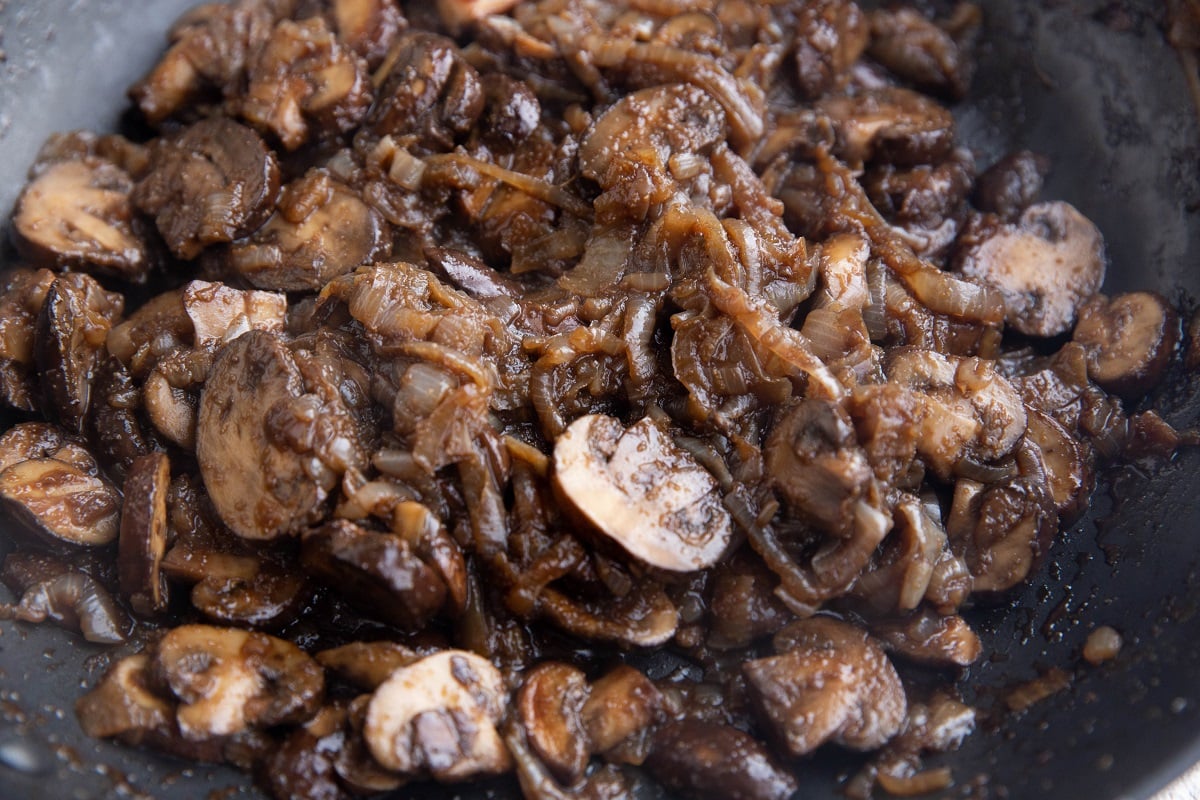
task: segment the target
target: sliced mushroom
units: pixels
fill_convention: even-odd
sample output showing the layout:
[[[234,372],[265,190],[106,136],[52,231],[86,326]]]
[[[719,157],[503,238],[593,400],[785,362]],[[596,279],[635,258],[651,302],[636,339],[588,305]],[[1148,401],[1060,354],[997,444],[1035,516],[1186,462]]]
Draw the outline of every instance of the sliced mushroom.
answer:
[[[138,228],[130,196],[134,184],[128,173],[109,161],[91,156],[49,164],[24,188],[13,216],[13,234],[19,252],[34,265],[90,271],[134,282],[145,280],[152,262],[150,251]]]
[[[231,267],[254,286],[265,289],[296,291],[321,289],[331,280],[360,266],[383,258],[390,248],[387,226],[377,211],[363,202],[358,193],[334,178],[324,169],[315,169],[283,189],[276,213],[253,235],[230,246],[227,258]]]
[[[789,620],[790,614],[774,592],[777,581],[758,557],[735,556],[732,562],[718,565],[713,578],[707,646],[716,649],[733,649],[747,646],[757,639],[775,632]]]
[[[0,436],[0,472],[22,461],[47,458],[62,461],[90,475],[99,474],[99,467],[89,451],[76,439],[61,428],[48,423],[34,422],[18,423]]]
[[[414,663],[422,658],[419,653],[399,643],[386,641],[371,642],[355,642],[339,647],[319,652],[314,655],[317,662],[343,679],[362,689],[373,691],[389,678],[396,670]]]
[[[1155,387],[1163,377],[1180,338],[1179,316],[1164,298],[1153,292],[1120,293],[1110,299],[1102,295],[1095,296],[1080,309],[1078,322],[1073,333],[1073,341],[1082,345],[1087,353],[1088,376],[1107,391],[1129,398],[1141,397]]]
[[[815,617],[789,625],[776,636],[776,648],[782,654],[745,662],[742,667],[749,695],[763,722],[788,753],[801,757],[829,740],[852,749],[868,750],[880,747],[900,731],[907,709],[905,691],[895,670],[881,648],[866,633],[852,625],[827,617]]]
[[[554,485],[559,496],[585,520],[634,556],[657,568],[681,572],[695,571],[713,565],[723,555],[732,538],[732,519],[722,504],[717,481],[691,455],[676,445],[662,428],[647,416],[626,431],[617,419],[601,415],[589,415],[576,420],[554,444]]]
[[[142,378],[161,356],[191,343],[194,334],[192,322],[188,317],[182,302],[183,296],[182,289],[159,293],[137,308],[123,321],[113,327],[107,334],[106,341],[108,352],[117,359],[135,377]]]
[[[142,456],[132,463],[124,484],[124,501],[122,505],[118,549],[118,573],[121,591],[128,599],[135,612],[144,616],[152,616],[165,610],[168,599],[165,578],[160,569],[167,545],[167,496],[170,480],[170,463],[166,454],[159,452]]]
[[[339,135],[354,129],[362,120],[373,100],[365,61],[337,41],[323,17],[315,16],[301,21],[283,20],[278,23],[265,43],[253,56],[247,68],[247,85],[237,104],[241,116],[261,130],[274,134],[287,151],[295,150],[305,143]]]
[[[796,74],[800,90],[806,97],[816,99],[835,87],[864,52],[870,38],[870,26],[859,5],[851,0],[820,0],[803,4],[797,13],[795,28],[795,50]]]
[[[115,486],[99,474],[94,462],[90,471],[54,458],[35,458],[16,463],[0,473],[0,502],[20,528],[52,544],[92,547],[105,545],[119,538],[121,497]]]
[[[1069,523],[1077,518],[1086,507],[1091,492],[1095,485],[1094,452],[1086,442],[1071,434],[1052,416],[1034,408],[1028,408],[1028,422],[1025,437],[1039,449],[1044,462],[1048,489],[1053,503],[1063,523]]]
[[[984,226],[964,235],[963,249],[958,258],[958,270],[964,275],[994,287],[1002,293],[1006,307],[1006,321],[1012,328],[1027,335],[1047,337],[1059,335],[1070,330],[1083,303],[1099,290],[1105,275],[1105,252],[1103,239],[1095,225],[1069,204],[1060,201],[1033,205],[1024,211],[1015,225]]]
[[[170,689],[180,702],[177,715],[180,732],[190,741],[236,734],[250,727],[264,727],[305,720],[316,712],[324,697],[324,675],[319,665],[292,643],[264,634],[204,625],[184,625],[171,630],[160,641],[153,656],[151,671],[154,678]]]
[[[49,288],[37,319],[34,356],[47,408],[54,411],[63,425],[78,434],[84,431],[89,413],[94,372],[109,329],[120,318],[125,300],[121,295],[107,292],[89,276],[80,274],[60,275]]]
[[[249,539],[270,539],[294,532],[320,518],[327,493],[336,485],[337,476],[322,469],[313,476],[313,456],[290,444],[281,426],[314,421],[295,418],[304,387],[295,359],[281,340],[269,332],[253,330],[225,345],[218,353],[202,393],[197,426],[196,455],[206,487],[221,519],[239,535]]]
[[[663,699],[657,687],[640,671],[629,665],[621,665],[595,680],[580,711],[584,728],[589,738],[591,751],[598,753],[609,753],[631,738],[647,733],[662,711]]]
[[[364,795],[395,791],[406,783],[406,779],[382,766],[371,754],[363,732],[372,695],[360,695],[349,703],[346,716],[346,741],[335,756],[335,768],[341,784],[352,793]]]
[[[517,711],[531,748],[560,783],[567,786],[575,784],[583,777],[588,761],[591,742],[583,724],[582,711],[588,692],[586,675],[576,668],[558,662],[547,662],[538,665],[526,677],[517,698]]]
[[[414,135],[422,147],[435,152],[452,150],[456,138],[472,129],[483,110],[484,100],[478,72],[463,57],[452,40],[430,33],[421,32],[404,35],[396,44],[386,63],[389,67],[365,124],[378,135]]]
[[[365,59],[371,69],[375,69],[384,59],[392,43],[407,26],[407,22],[394,0],[333,0],[321,4],[324,15],[331,28],[336,32],[339,41]]]
[[[240,238],[258,228],[270,214],[279,191],[280,175],[276,158],[254,131],[225,117],[217,117],[199,121],[176,136],[158,140],[153,149],[151,172],[134,188],[132,196],[138,208],[155,219],[158,229],[174,255],[183,259],[193,259],[207,246]]]
[[[507,698],[503,677],[489,661],[467,651],[445,650],[398,670],[374,692],[367,711],[364,734],[370,752],[383,767],[405,775],[430,775],[436,780],[449,782],[503,773],[511,768],[511,758],[496,728],[504,712]]]
[[[982,646],[978,637],[964,619],[958,615],[944,616],[925,610],[920,610],[902,619],[871,622],[870,631],[897,655],[915,662],[940,667],[965,667],[977,661],[982,651]]]
[[[853,164],[874,161],[905,165],[937,163],[951,152],[955,141],[955,123],[949,111],[929,98],[907,89],[888,87],[868,90],[855,95],[837,96],[821,100],[817,107],[832,120],[837,137],[835,152],[843,160]]]
[[[973,64],[949,32],[935,24],[913,8],[876,9],[870,13],[871,43],[867,53],[896,75],[920,88],[955,99],[964,97],[969,87]]]
[[[94,384],[89,435],[97,456],[114,479],[118,481],[124,480],[135,459],[165,448],[142,418],[140,405],[143,399],[130,374],[117,358],[110,356],[99,363]]]
[[[38,270],[17,269],[4,273],[0,287],[0,401],[20,411],[33,412],[37,407],[38,382],[34,368],[36,323],[47,293],[56,278],[54,273],[46,269]]]
[[[375,533],[346,520],[333,520],[320,527],[303,533],[301,555],[304,566],[311,574],[340,589],[343,595],[367,614],[409,630],[420,630],[442,609],[448,592],[437,571],[420,559],[406,540],[392,533]]]
[[[174,705],[154,692],[148,687],[147,670],[150,660],[147,654],[137,654],[119,659],[89,693],[79,698],[75,705],[76,715],[85,734],[95,738],[121,737],[127,741],[131,739],[135,742],[147,732],[167,730],[174,724]]]
[[[669,723],[655,732],[653,749],[645,764],[649,772],[667,788],[684,796],[708,800],[786,800],[799,788],[796,778],[779,764],[765,746],[750,735],[729,725],[695,720],[683,720]]]
[[[51,564],[49,569],[22,590],[18,605],[0,605],[0,619],[13,619],[37,624],[48,620],[68,630],[80,632],[87,641],[104,644],[118,644],[126,641],[133,628],[132,622],[124,611],[115,602],[106,588],[90,575],[63,565],[56,570]],[[6,584],[11,573],[8,566],[11,557],[4,563]]]

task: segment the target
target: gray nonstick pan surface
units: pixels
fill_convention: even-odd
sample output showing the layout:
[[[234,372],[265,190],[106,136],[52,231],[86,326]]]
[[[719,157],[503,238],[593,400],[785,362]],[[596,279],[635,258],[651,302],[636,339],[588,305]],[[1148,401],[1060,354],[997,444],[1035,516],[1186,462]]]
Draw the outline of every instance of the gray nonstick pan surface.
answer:
[[[1125,466],[1106,473],[1086,517],[1057,540],[1048,565],[1010,603],[971,611],[971,620],[995,656],[971,668],[958,683],[966,699],[981,711],[982,726],[959,751],[934,762],[952,766],[957,784],[944,797],[1146,798],[1200,757],[1200,452],[1192,448],[1166,464],[1150,468]],[[1200,295],[1200,129],[1179,61],[1163,35],[1163,2],[982,0],[989,23],[971,98],[958,109],[962,140],[973,145],[983,166],[1007,150],[1026,147],[1050,156],[1055,166],[1043,196],[1067,200],[1096,222],[1106,237],[1111,263],[1105,291],[1155,288],[1190,313]],[[163,47],[165,28],[192,0],[0,0],[0,209],[10,209],[40,143],[52,130],[121,128],[125,87],[144,72]],[[139,796],[178,798],[251,796],[248,778],[229,770],[187,764],[86,739],[74,721],[73,702],[102,673],[111,655],[57,629],[0,623],[0,798]],[[797,766],[805,798],[839,797],[838,781],[855,771],[858,761],[826,749]],[[1200,423],[1197,378],[1178,374],[1151,400],[1177,428]],[[1053,668],[1067,671],[1069,686],[1019,715],[1006,712],[1004,697],[1013,688]],[[1126,644],[1116,661],[1090,668],[1078,655],[1089,631],[1104,623],[1122,631]],[[420,790],[415,796],[517,797],[513,784],[500,782],[470,788]]]

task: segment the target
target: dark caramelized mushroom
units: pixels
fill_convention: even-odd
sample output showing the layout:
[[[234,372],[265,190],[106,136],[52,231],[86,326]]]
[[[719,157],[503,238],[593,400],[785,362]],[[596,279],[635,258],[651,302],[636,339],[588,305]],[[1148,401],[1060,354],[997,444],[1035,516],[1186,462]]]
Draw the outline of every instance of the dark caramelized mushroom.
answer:
[[[119,737],[136,742],[148,732],[169,730],[173,726],[174,710],[172,703],[152,691],[148,686],[147,675],[149,655],[137,654],[120,659],[112,666],[94,688],[76,702],[75,710],[81,726],[87,735],[97,738]]]
[[[952,99],[960,99],[966,95],[971,77],[971,63],[950,34],[912,8],[876,9],[870,15],[871,43],[867,53],[895,74],[922,89],[946,96]]]
[[[1078,321],[1072,339],[1083,346],[1087,354],[1088,376],[1105,390],[1130,398],[1140,397],[1154,388],[1162,379],[1180,337],[1180,325],[1178,316],[1165,299],[1153,292],[1133,292],[1116,295],[1110,299],[1102,295],[1095,296],[1080,309]]]
[[[870,627],[872,633],[897,655],[915,662],[940,667],[965,667],[977,661],[983,648],[978,637],[962,617],[957,615],[943,616],[922,609],[902,619],[873,622]]]
[[[196,740],[235,734],[249,727],[263,727],[305,720],[319,708],[324,696],[324,673],[314,661],[292,643],[263,634],[204,625],[184,625],[171,630],[159,642],[153,656],[150,670],[155,679],[167,686],[180,702],[177,715],[180,730],[186,738]]]
[[[798,11],[795,30],[796,38],[795,48],[796,74],[799,87],[805,96],[814,99],[835,87],[849,69],[860,57],[868,44],[870,28],[867,18],[854,0],[820,0],[804,3]]]
[[[123,610],[116,604],[106,588],[90,575],[65,566],[46,563],[32,566],[22,578],[35,578],[21,589],[19,603],[15,605],[0,605],[0,619],[12,619],[33,623],[39,623],[49,620],[64,628],[81,633],[87,641],[103,644],[118,644],[124,642],[132,631],[132,622]],[[5,562],[4,577],[6,584],[17,569],[10,569],[11,555]],[[35,572],[44,573],[34,577]]]
[[[336,481],[336,476],[311,476],[305,456],[271,431],[273,420],[287,414],[304,392],[303,382],[294,358],[279,337],[263,331],[251,331],[220,349],[202,393],[197,426],[196,455],[206,487],[221,518],[236,533],[248,539],[270,539],[295,531],[319,518],[325,497]]]
[[[658,718],[663,704],[663,698],[656,686],[640,671],[628,665],[621,665],[597,679],[592,685],[580,713],[593,753],[608,753],[630,738],[645,733]]]
[[[582,778],[588,761],[590,741],[582,721],[582,709],[588,693],[586,676],[582,671],[562,663],[548,662],[539,665],[528,674],[517,697],[517,711],[530,746],[540,759],[561,783],[570,786]]]
[[[335,31],[339,41],[365,59],[371,69],[376,68],[387,54],[392,42],[406,27],[407,23],[394,0],[333,0],[320,3],[324,15],[331,29]]]
[[[119,534],[121,499],[118,491],[102,474],[93,460],[89,469],[52,458],[35,458],[16,463],[0,473],[0,502],[20,528],[48,543],[90,547],[105,545],[117,539]]]
[[[983,211],[996,214],[1006,222],[1015,222],[1021,213],[1036,201],[1051,163],[1047,157],[1027,151],[1019,151],[1007,155],[999,160],[980,175],[974,190],[975,203]]]
[[[47,423],[27,422],[12,427],[0,437],[0,472],[23,461],[47,458],[59,460],[73,466],[89,475],[98,473],[98,466],[88,450],[76,439],[59,427]]]
[[[447,589],[437,572],[418,557],[409,543],[395,534],[369,531],[345,520],[333,520],[318,528],[304,532],[302,542],[302,562],[310,573],[339,589],[365,613],[407,629],[418,630],[440,611],[445,602]]]
[[[56,278],[55,274],[46,269],[38,270],[17,269],[4,273],[0,290],[0,401],[20,411],[34,411],[37,407],[38,383],[34,368],[36,323],[47,293]]]
[[[340,647],[318,652],[314,657],[321,666],[331,671],[341,678],[362,689],[373,691],[390,677],[392,673],[419,660],[422,656],[415,651],[398,643],[385,641],[372,642],[354,642]]]
[[[899,165],[936,163],[953,149],[955,138],[954,120],[949,111],[926,97],[910,90],[890,87],[863,92],[857,95],[832,97],[819,101],[818,108],[832,120],[837,136],[836,152],[843,160],[852,163],[876,160]]]
[[[124,499],[121,512],[118,557],[118,575],[122,594],[127,597],[134,611],[144,616],[152,616],[165,610],[167,605],[167,586],[160,568],[167,546],[167,496],[170,480],[170,464],[166,454],[159,452],[140,457],[132,463],[124,485]]]
[[[965,237],[965,249],[958,256],[958,267],[962,274],[999,289],[1005,299],[1007,323],[1016,330],[1027,335],[1047,337],[1065,333],[1074,325],[1079,307],[1101,287],[1105,273],[1105,255],[1103,239],[1095,226],[1072,206],[1063,202],[1037,204],[1026,209],[1016,224],[976,230]]]
[[[782,654],[746,662],[743,667],[749,695],[763,722],[788,753],[799,756],[810,752],[828,740],[853,749],[868,750],[881,746],[899,732],[905,718],[907,704],[904,689],[895,670],[880,647],[866,633],[852,625],[827,617],[815,617],[789,625],[776,636],[776,648]]]
[[[276,158],[254,131],[227,118],[219,117],[200,121],[172,138],[158,140],[153,149],[151,172],[134,188],[132,197],[138,208],[155,219],[159,231],[174,255],[183,259],[193,259],[207,246],[240,238],[258,228],[270,214],[279,191],[280,175]]]
[[[107,292],[89,276],[78,274],[59,276],[50,287],[37,319],[34,354],[47,406],[56,413],[60,422],[70,430],[79,433],[84,431],[89,413],[94,372],[108,331],[121,315],[125,301],[120,295]]]
[[[693,720],[682,720],[668,724],[656,731],[652,750],[646,764],[647,770],[670,790],[701,800],[786,800],[797,790],[797,780],[778,763],[762,744],[748,734],[729,725]]]
[[[331,280],[361,265],[382,258],[390,247],[385,223],[377,211],[365,204],[356,193],[323,170],[314,170],[284,189],[275,215],[253,235],[230,246],[227,258],[232,269],[258,288],[293,291],[321,289]]]

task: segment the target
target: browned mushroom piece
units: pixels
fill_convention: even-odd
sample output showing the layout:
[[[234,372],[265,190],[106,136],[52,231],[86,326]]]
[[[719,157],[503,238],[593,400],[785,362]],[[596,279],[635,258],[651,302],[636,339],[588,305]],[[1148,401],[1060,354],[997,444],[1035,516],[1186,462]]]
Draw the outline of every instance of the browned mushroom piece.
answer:
[[[621,665],[603,675],[592,683],[586,699],[580,711],[583,725],[588,735],[591,752],[616,756],[615,751],[630,740],[648,735],[663,710],[663,697],[657,687],[640,670],[628,665]]]
[[[959,615],[944,616],[924,609],[899,619],[871,621],[870,626],[871,633],[896,655],[915,662],[937,667],[965,667],[977,661],[981,654],[982,646],[979,638],[964,619]]]
[[[1178,315],[1165,298],[1155,293],[1140,291],[1120,294],[1110,298],[1098,294],[1080,308],[1078,322],[1073,333],[1073,340],[1083,346],[1087,353],[1088,376],[1107,391],[1129,398],[1140,397],[1154,388],[1163,378],[1180,338],[1180,324]]]
[[[367,712],[373,695],[366,694],[356,697],[348,704],[346,712],[345,743],[335,755],[335,768],[341,784],[353,794],[366,795],[395,791],[407,782],[406,778],[385,768],[372,756],[364,735]]]
[[[757,639],[774,633],[791,618],[787,609],[773,592],[778,582],[758,557],[735,556],[731,561],[717,565],[713,578],[707,646],[717,649],[729,649],[745,647]]]
[[[118,574],[121,591],[135,612],[143,616],[153,616],[165,610],[168,602],[167,585],[160,567],[168,544],[167,497],[170,480],[170,461],[165,453],[157,452],[140,457],[132,463],[124,484],[124,500],[122,505],[118,551]]]
[[[582,710],[588,695],[587,676],[577,668],[557,662],[543,662],[527,674],[517,697],[517,713],[531,748],[560,783],[567,786],[575,784],[583,777],[588,761],[591,742],[583,723]]]
[[[511,758],[496,728],[504,713],[507,699],[503,676],[489,661],[466,651],[446,650],[399,669],[375,691],[369,703],[363,733],[371,754],[383,767],[405,776],[429,776],[446,783],[499,774],[511,769]]]
[[[0,579],[20,599],[16,605],[0,604],[0,619],[13,619],[35,624],[50,621],[68,630],[81,633],[87,641],[104,644],[118,644],[126,641],[134,626],[126,613],[113,599],[108,590],[96,577],[51,557],[14,552],[5,557]]]
[[[112,327],[106,338],[107,351],[114,357],[135,377],[141,379],[160,357],[167,353],[190,344],[193,336],[193,327],[183,305],[183,289],[161,292],[132,311],[127,318]]]
[[[1104,241],[1096,226],[1068,203],[1058,201],[1033,205],[1026,209],[1015,224],[979,225],[964,234],[957,259],[957,268],[963,275],[999,289],[1005,299],[1007,324],[1023,334],[1045,337],[1056,336],[1070,330],[1083,303],[1099,290],[1106,272]]]
[[[803,4],[797,13],[795,27],[795,50],[796,72],[799,88],[806,97],[814,99],[836,87],[867,47],[870,35],[869,23],[859,6],[851,0],[821,0]]]
[[[95,687],[87,694],[79,698],[75,705],[76,714],[84,733],[95,738],[109,738],[118,737],[136,744],[146,735],[169,730],[174,725],[174,706],[169,700],[158,695],[148,685],[149,656],[143,653],[124,657],[112,665]]]
[[[872,202],[920,256],[939,257],[944,254],[956,238],[966,211],[965,202],[971,187],[974,170],[973,156],[967,151],[957,148],[949,158],[937,164],[903,168],[888,164],[873,167],[864,177],[864,186]]]
[[[47,458],[62,461],[90,475],[99,474],[99,468],[94,458],[80,441],[59,427],[48,423],[34,422],[24,422],[13,426],[0,437],[0,472],[22,461]]]
[[[265,289],[296,291],[317,291],[331,280],[359,266],[385,257],[390,248],[387,226],[378,212],[363,202],[357,193],[322,169],[315,169],[283,189],[276,213],[255,233],[231,246],[226,257],[231,268],[253,285]]]
[[[357,127],[367,112],[372,99],[366,61],[337,41],[323,17],[315,16],[301,21],[283,20],[277,23],[267,41],[253,54],[247,69],[247,85],[236,105],[241,116],[260,130],[274,134],[287,151],[294,150],[307,143],[342,134]]]
[[[19,253],[34,265],[88,271],[133,282],[144,281],[152,264],[151,252],[141,233],[130,198],[134,183],[128,173],[109,161],[92,156],[46,165],[22,191],[13,218],[13,235]]]
[[[320,403],[306,403],[302,377],[290,351],[279,337],[269,332],[253,330],[225,345],[218,353],[202,392],[197,427],[196,455],[207,490],[222,520],[238,535],[254,540],[271,539],[297,531],[322,517],[324,504],[339,475],[324,467],[303,445],[313,427],[322,424]]]
[[[340,728],[323,736],[310,730],[311,724],[293,730],[267,754],[263,762],[257,765],[258,784],[277,800],[289,800],[294,797],[309,800],[344,800],[348,794],[341,787],[335,765],[338,753],[345,745],[345,735]]]
[[[912,8],[874,9],[870,14],[871,45],[868,49],[869,55],[898,76],[921,89],[954,99],[960,99],[966,95],[972,74],[972,62],[961,49],[951,34]]]
[[[218,95],[235,95],[241,88],[247,61],[269,36],[276,17],[289,4],[262,2],[236,2],[232,3],[205,3],[184,13],[169,30],[169,49],[147,75],[130,89],[129,94],[151,125],[158,125],[215,90]]]
[[[974,592],[1002,592],[1023,581],[1044,555],[1059,524],[1041,454],[1032,443],[1017,453],[1017,462],[1021,470],[1017,476],[988,486],[964,478],[957,481],[946,527],[953,551],[964,558],[973,578],[972,587]]]
[[[746,662],[742,665],[749,696],[763,723],[785,751],[796,757],[806,754],[828,741],[853,749],[868,750],[882,746],[900,731],[908,707],[904,690],[896,671],[878,644],[859,628],[829,617],[815,617],[790,624],[775,637],[776,649],[782,654]]]
[[[407,21],[402,14],[395,0],[322,0],[316,4],[331,29],[335,32],[340,43],[365,59],[370,69],[378,67],[388,53],[391,43],[407,28]]]
[[[405,33],[395,44],[384,65],[387,71],[365,124],[377,135],[414,135],[420,145],[430,151],[443,152],[453,148],[456,138],[467,133],[474,125],[484,109],[484,97],[478,73],[463,57],[452,40],[430,33]]]
[[[974,192],[975,203],[982,211],[996,214],[1005,222],[1015,222],[1022,212],[1036,201],[1050,167],[1050,160],[1045,156],[1025,150],[1008,154],[996,162],[979,176]]]
[[[853,95],[828,97],[818,102],[817,107],[830,118],[837,134],[836,155],[850,163],[880,161],[904,166],[938,162],[950,153],[955,143],[955,125],[950,112],[929,98],[907,89],[889,87],[869,90]]]
[[[139,209],[154,218],[159,231],[174,255],[183,259],[194,259],[208,245],[232,241],[254,231],[269,217],[279,191],[280,173],[276,158],[253,130],[224,117],[216,117],[197,122],[176,136],[157,140],[153,148],[151,172],[133,189],[132,199]]]
[[[4,273],[0,281],[0,401],[20,411],[35,411],[38,405],[38,382],[34,368],[36,323],[47,293],[57,276],[47,268],[36,271],[18,268]]]
[[[324,673],[317,663],[292,643],[265,634],[205,625],[184,625],[168,631],[155,648],[150,669],[152,679],[169,688],[180,703],[177,714],[180,731],[188,740],[201,740],[235,734],[251,727],[264,727],[306,720],[318,710],[324,697]]]
[[[387,641],[355,642],[339,647],[318,652],[313,656],[319,664],[339,677],[364,690],[373,691],[386,680],[398,669],[414,663],[423,657],[420,653],[399,643]]]
[[[592,526],[640,560],[659,568],[683,573],[712,566],[725,552],[733,536],[731,517],[723,505],[717,481],[694,458],[671,440],[667,431],[647,416],[626,430],[617,419],[601,415],[589,415],[576,420],[554,444],[554,486],[559,498]]]
[[[90,470],[53,458],[35,458],[17,462],[0,473],[0,503],[8,512],[18,528],[49,544],[94,547],[105,545],[117,539],[119,533],[121,498],[119,491],[101,474],[93,459]]]
[[[89,436],[97,457],[115,480],[123,482],[134,459],[164,448],[166,443],[160,442],[152,429],[146,425],[140,412],[142,397],[131,375],[116,357],[110,355],[98,365],[94,383]]]
[[[1038,447],[1043,459],[1049,493],[1062,523],[1068,524],[1078,518],[1086,507],[1091,492],[1095,485],[1094,452],[1087,442],[1071,434],[1052,416],[1032,407],[1028,407],[1028,422],[1025,438]]]
[[[541,122],[541,105],[535,92],[527,83],[503,74],[490,73],[481,78],[486,104],[480,127],[488,142],[507,148],[516,148],[534,134]]]
[[[159,359],[146,378],[142,388],[142,403],[146,418],[158,434],[187,451],[194,451],[196,442],[197,410],[199,404],[198,389],[204,382],[211,367],[213,357],[210,351],[185,349],[181,348]]]
[[[301,559],[306,570],[323,581],[337,588],[364,613],[405,629],[419,630],[443,608],[448,592],[437,571],[419,558],[408,541],[395,534],[370,531],[345,520],[333,520],[320,527],[305,531],[302,538]]]
[[[758,740],[731,725],[695,720],[681,720],[666,724],[655,732],[653,748],[646,762],[647,770],[667,788],[684,796],[707,800],[786,800],[797,790],[798,784],[795,777],[777,762],[774,756]]]
[[[108,331],[119,319],[125,302],[121,295],[108,292],[89,276],[81,274],[66,274],[59,276],[49,288],[37,319],[34,346],[34,354],[46,408],[52,410],[64,426],[78,434],[84,431],[89,413],[94,372]]]

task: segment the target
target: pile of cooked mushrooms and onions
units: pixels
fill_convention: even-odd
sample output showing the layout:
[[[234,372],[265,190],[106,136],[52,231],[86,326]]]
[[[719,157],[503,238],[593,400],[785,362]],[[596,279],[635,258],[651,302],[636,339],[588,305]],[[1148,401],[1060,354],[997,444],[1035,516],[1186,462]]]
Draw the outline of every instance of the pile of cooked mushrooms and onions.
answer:
[[[649,779],[681,797],[779,799],[792,795],[807,759],[827,748],[877,752],[859,789],[911,794],[949,785],[951,770],[921,768],[921,754],[952,749],[974,726],[975,712],[954,693],[954,675],[988,651],[961,612],[1022,584],[1087,504],[1098,467],[1137,447],[1170,453],[1182,436],[1138,403],[1178,361],[1179,313],[1156,293],[1102,294],[1107,255],[1100,230],[1068,202],[1038,198],[1049,162],[1019,151],[981,168],[946,106],[967,94],[982,13],[975,5],[867,9],[847,0],[536,0],[440,0],[238,0],[198,6],[173,24],[164,54],[130,93],[145,135],[61,133],[45,143],[11,217],[17,259],[0,286],[0,395],[13,423],[0,439],[0,494],[13,542],[0,575],[15,595],[2,617],[61,625],[114,648],[111,666],[75,707],[86,733],[188,759],[238,765],[275,798],[344,798],[512,774],[527,799],[623,797]],[[658,651],[684,667],[661,674],[647,668]]]

